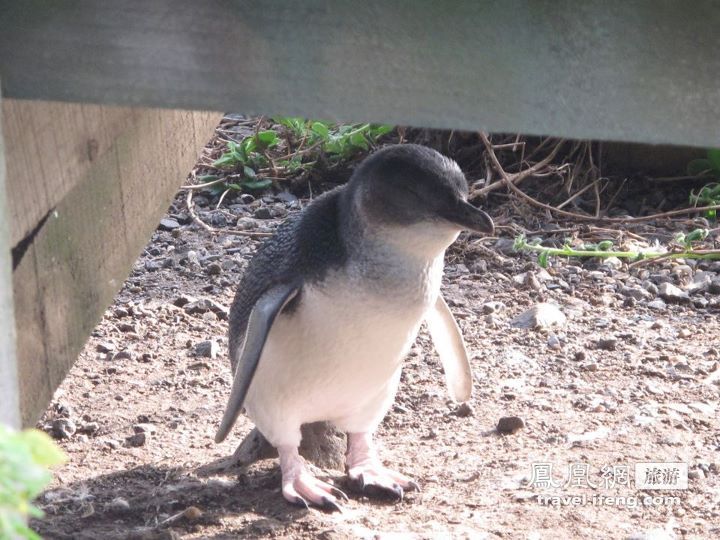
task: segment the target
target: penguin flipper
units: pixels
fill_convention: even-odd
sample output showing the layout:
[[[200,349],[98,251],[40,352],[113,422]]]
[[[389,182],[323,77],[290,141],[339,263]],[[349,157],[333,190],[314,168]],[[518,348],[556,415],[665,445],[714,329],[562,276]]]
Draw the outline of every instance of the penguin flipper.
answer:
[[[236,367],[231,393],[222,420],[215,437],[215,443],[223,442],[238,417],[258,364],[268,335],[276,317],[282,310],[300,291],[300,285],[287,283],[274,286],[261,295],[253,307],[248,320],[244,341]]]
[[[461,332],[449,308],[442,295],[438,295],[436,303],[429,311],[426,318],[426,322],[434,344],[444,368],[449,393],[452,399],[459,402],[467,401],[470,397],[472,392],[472,374],[468,355]]]

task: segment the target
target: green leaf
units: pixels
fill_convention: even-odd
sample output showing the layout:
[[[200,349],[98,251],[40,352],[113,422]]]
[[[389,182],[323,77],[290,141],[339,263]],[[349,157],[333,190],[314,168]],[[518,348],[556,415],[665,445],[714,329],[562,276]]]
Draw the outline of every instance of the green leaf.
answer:
[[[236,183],[228,183],[226,187],[234,190],[241,191],[243,189],[241,185]]]
[[[613,242],[610,240],[606,240],[599,242],[597,245],[598,250],[605,251],[606,251],[610,250],[613,246]]]
[[[255,190],[259,190],[267,188],[272,185],[272,181],[268,179],[258,179],[258,180],[242,182],[242,186],[245,188]]]
[[[350,136],[350,143],[354,146],[363,149],[368,149],[368,144],[367,140],[365,136],[362,132],[357,132]]]
[[[709,233],[707,229],[696,228],[698,229],[695,229],[685,236],[685,243],[689,243],[693,242],[702,241],[706,239]]]
[[[207,174],[209,175],[202,175],[197,177],[197,178],[200,182],[201,183],[205,183],[210,182],[216,180],[220,178],[220,176],[211,174]]]
[[[312,123],[311,128],[312,131],[324,139],[328,139],[330,135],[329,127],[326,123],[316,121]]]
[[[707,149],[707,155],[708,159],[712,167],[713,172],[720,177],[720,149]]]
[[[258,141],[262,147],[267,148],[277,145],[278,141],[278,136],[276,132],[272,130],[266,130],[258,133],[256,137]]]
[[[696,159],[689,162],[687,168],[688,175],[695,176],[700,176],[706,174],[713,169],[712,164],[709,159]]]
[[[548,251],[541,251],[538,257],[538,262],[539,266],[543,268],[547,268],[548,266],[548,258],[549,254]]]
[[[371,128],[371,137],[375,140],[384,135],[394,130],[394,126],[390,125],[372,125]]]
[[[238,162],[237,158],[233,153],[229,153],[223,155],[218,159],[213,162],[213,166],[220,168],[231,166],[235,166]]]
[[[257,175],[256,171],[252,168],[248,166],[244,166],[243,169],[244,176],[250,179],[254,179],[258,176]]]

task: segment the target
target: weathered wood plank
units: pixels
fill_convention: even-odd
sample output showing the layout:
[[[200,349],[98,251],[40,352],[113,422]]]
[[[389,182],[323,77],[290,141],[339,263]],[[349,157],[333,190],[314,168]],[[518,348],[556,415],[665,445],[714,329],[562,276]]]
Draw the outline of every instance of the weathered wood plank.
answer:
[[[712,0],[699,0],[693,3],[640,1],[607,3],[564,0],[523,0],[487,2],[413,0],[387,1],[310,0],[299,2],[144,0],[48,2],[40,0],[0,1],[0,66],[6,96],[269,114],[293,114],[354,121],[377,121],[434,127],[559,135],[569,137],[720,146],[720,84],[720,56],[717,51],[720,11]]]
[[[17,384],[17,370],[15,348],[15,327],[12,289],[11,258],[9,225],[6,198],[6,180],[5,151],[2,133],[2,122],[0,118],[0,423],[16,427],[20,426],[19,403],[19,390]]]
[[[38,204],[41,214],[50,213],[39,229],[33,230],[32,237],[13,274],[16,312],[20,405],[23,424],[30,425],[35,422],[76,357],[91,331],[119,288],[178,187],[185,179],[203,145],[210,137],[220,115],[216,113],[123,108],[81,107],[69,104],[37,103],[38,111],[30,111],[30,118],[51,109],[67,126],[62,135],[67,141],[57,144],[61,152],[68,148],[70,167],[66,168],[66,185],[71,186],[62,197],[29,202],[31,208]],[[13,145],[18,154],[8,153],[8,160],[19,177],[10,179],[13,186],[31,181],[32,169],[18,166],[26,156],[21,146]],[[48,170],[57,162],[52,145],[37,157],[37,169]],[[13,130],[35,129],[37,124],[15,124],[6,135],[8,140],[28,136]],[[83,153],[89,139],[98,141],[98,151],[89,159],[78,157],[77,152]],[[4,109],[25,108],[29,105],[9,99]],[[18,205],[28,200],[19,198]]]
[[[11,241],[14,246],[34,229],[43,216],[62,199],[87,172],[99,155],[106,153],[113,143],[113,136],[128,127],[132,117],[125,108],[94,105],[28,101],[7,99],[3,103],[2,112],[7,135],[7,154],[13,157],[7,162],[8,192],[11,227]]]

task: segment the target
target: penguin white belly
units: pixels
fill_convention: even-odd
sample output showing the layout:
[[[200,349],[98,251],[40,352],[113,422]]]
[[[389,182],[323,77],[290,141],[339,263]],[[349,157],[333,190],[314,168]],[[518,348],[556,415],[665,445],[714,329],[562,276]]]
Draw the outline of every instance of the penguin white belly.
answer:
[[[271,330],[245,401],[246,412],[272,445],[297,445],[300,441],[300,425],[317,421],[332,421],[339,429],[350,432],[374,431],[393,401],[399,380],[402,360],[412,345],[428,308],[437,297],[442,269],[441,259],[439,265],[433,264],[420,290],[408,295],[389,290],[386,294],[370,294],[359,286],[348,287],[348,279],[330,279],[320,288],[310,286],[304,287],[299,304],[293,312],[279,315]]]

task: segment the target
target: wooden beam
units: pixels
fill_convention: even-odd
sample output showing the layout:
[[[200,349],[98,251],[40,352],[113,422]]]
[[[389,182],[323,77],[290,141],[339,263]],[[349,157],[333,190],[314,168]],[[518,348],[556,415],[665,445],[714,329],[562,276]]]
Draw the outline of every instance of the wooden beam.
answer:
[[[0,71],[9,97],[306,116],[353,121],[374,121],[434,127],[557,135],[567,137],[720,146],[720,57],[717,46],[720,11],[712,0],[689,3],[644,1],[606,3],[565,0],[513,0],[505,2],[408,0],[355,2],[346,0],[271,1],[118,0],[114,2],[83,0],[61,2],[0,0]]]
[[[5,151],[2,133],[2,122],[0,117],[0,423],[18,428],[20,423],[18,385],[15,346],[15,329],[12,288],[10,229],[9,215],[7,211],[6,194],[6,180]]]
[[[8,179],[10,204],[16,206],[14,216],[33,215],[37,223],[15,227],[16,232],[31,229],[15,244],[13,282],[16,312],[20,405],[24,426],[35,422],[129,272],[135,260],[197,158],[198,152],[210,138],[220,116],[216,113],[124,108],[89,107],[47,102],[29,103],[6,99],[2,111],[10,118],[45,118],[45,123],[17,121],[9,124],[5,134],[9,150],[7,158],[12,175]],[[37,141],[44,137],[47,141],[41,152],[34,151],[21,141]],[[43,181],[47,184],[46,193],[34,200],[26,192],[41,194]]]

